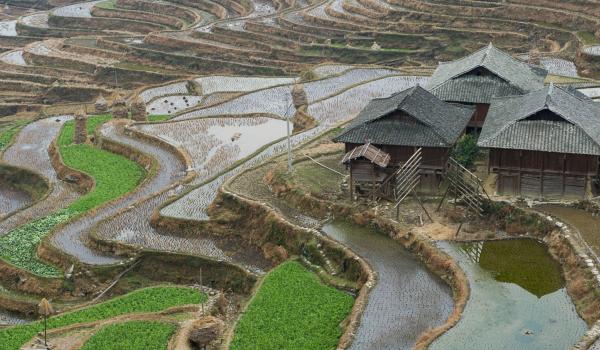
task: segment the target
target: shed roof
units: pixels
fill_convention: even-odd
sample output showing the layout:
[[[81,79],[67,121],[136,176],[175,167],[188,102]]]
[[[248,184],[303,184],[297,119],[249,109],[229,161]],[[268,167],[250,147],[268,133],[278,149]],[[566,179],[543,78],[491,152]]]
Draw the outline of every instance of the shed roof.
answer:
[[[353,143],[363,143],[369,141],[374,144],[415,146],[426,147],[451,147],[462,133],[474,112],[474,107],[460,106],[453,105],[440,100],[418,85],[412,88],[399,92],[389,97],[372,100],[349,125],[342,134],[337,137],[335,141]],[[396,111],[400,111],[413,118],[415,122],[394,118],[384,118]]]
[[[530,150],[550,152],[577,154],[600,155],[600,107],[589,99],[581,96],[570,89],[552,85],[522,96],[514,96],[494,99],[492,103],[482,130],[478,143],[480,147]],[[556,120],[544,120],[528,118],[542,111],[549,111],[560,118]]]
[[[525,63],[496,48],[491,43],[486,47],[481,49],[470,55],[454,61],[440,63],[428,83],[427,88],[442,100],[473,103],[489,103],[492,96],[505,96],[517,92],[522,94],[542,88],[547,73],[545,69]],[[483,68],[492,73],[496,79],[478,77],[474,78],[469,73],[478,68]]]
[[[363,157],[375,164],[383,168],[387,167],[391,158],[389,154],[374,146],[369,143],[367,143],[353,149],[345,154],[341,162],[345,164],[353,160]]]

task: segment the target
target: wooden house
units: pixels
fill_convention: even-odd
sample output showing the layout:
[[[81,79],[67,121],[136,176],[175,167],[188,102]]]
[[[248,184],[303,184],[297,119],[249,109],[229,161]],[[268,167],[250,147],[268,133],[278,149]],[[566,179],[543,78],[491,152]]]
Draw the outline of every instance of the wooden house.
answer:
[[[562,88],[551,85],[540,90],[521,96],[516,96],[494,99],[480,136],[478,145],[489,149],[489,170],[497,174],[497,193],[504,195],[520,195],[537,198],[574,197],[582,198],[589,194],[598,173],[600,150],[600,106],[572,88]]]
[[[411,157],[418,148],[422,148],[421,179],[421,189],[427,191],[436,190],[451,149],[462,134],[473,113],[473,107],[453,105],[440,100],[419,85],[384,98],[372,100],[335,140],[344,143],[346,154],[343,160],[350,170],[352,181],[383,184],[399,167]],[[373,159],[385,156],[386,162],[377,162]],[[353,190],[354,183],[350,186]]]
[[[440,63],[425,87],[437,97],[448,102],[475,106],[475,111],[468,126],[470,130],[478,132],[481,128],[486,118],[492,98],[513,95],[520,95],[544,88],[543,83],[547,75],[547,71],[540,67],[523,62],[496,48],[491,43],[486,47],[481,49],[466,57],[453,61]]]

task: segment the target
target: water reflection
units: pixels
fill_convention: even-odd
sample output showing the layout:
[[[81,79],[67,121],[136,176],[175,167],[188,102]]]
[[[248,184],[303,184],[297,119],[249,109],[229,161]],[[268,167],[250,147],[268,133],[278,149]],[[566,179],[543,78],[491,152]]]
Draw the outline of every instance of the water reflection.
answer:
[[[559,266],[551,257],[543,244],[533,240],[521,239],[490,242],[462,243],[439,242],[440,247],[458,261],[468,277],[471,290],[471,294],[462,318],[457,325],[432,344],[431,349],[453,349],[480,350],[484,349],[537,350],[568,349],[583,335],[587,328],[586,324],[578,315],[565,289]]]
[[[508,240],[460,244],[458,248],[474,262],[490,273],[496,281],[516,284],[539,298],[545,295],[555,292],[564,286],[559,264],[548,253],[545,246],[538,242],[528,239],[521,239],[517,240]]]

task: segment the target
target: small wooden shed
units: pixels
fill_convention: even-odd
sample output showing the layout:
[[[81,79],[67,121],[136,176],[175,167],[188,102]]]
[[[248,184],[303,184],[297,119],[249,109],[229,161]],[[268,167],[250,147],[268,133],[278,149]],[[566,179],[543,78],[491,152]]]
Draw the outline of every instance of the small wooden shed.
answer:
[[[547,73],[546,69],[523,62],[496,48],[491,43],[487,46],[470,55],[454,61],[440,63],[427,84],[427,89],[442,100],[453,103],[475,106],[475,111],[467,127],[474,131],[479,131],[482,127],[487,115],[491,101],[495,97],[502,97],[512,95],[521,95],[543,88]]]
[[[473,108],[449,104],[438,99],[419,85],[385,98],[372,100],[335,140],[344,143],[346,154],[343,161],[347,164],[353,179],[373,183],[384,183],[401,165],[409,159],[418,148],[422,148],[421,179],[421,190],[429,192],[436,189],[451,149],[462,134],[473,112]]]
[[[582,94],[573,89],[551,85],[543,89],[525,95],[494,99],[477,145],[489,149],[489,171],[498,174],[497,185],[497,192],[502,195],[521,195],[527,197],[553,199],[551,198],[573,197],[582,198],[589,194],[598,173],[600,150],[600,106]]]

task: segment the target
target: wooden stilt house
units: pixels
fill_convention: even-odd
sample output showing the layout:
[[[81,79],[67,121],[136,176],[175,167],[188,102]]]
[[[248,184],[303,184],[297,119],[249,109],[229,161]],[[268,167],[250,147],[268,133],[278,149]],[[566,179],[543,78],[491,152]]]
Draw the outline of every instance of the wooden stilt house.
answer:
[[[346,154],[342,160],[348,166],[353,182],[351,189],[356,184],[365,183],[371,185],[391,184],[391,178],[398,167],[408,160],[418,148],[422,148],[421,177],[421,190],[429,192],[436,190],[451,149],[462,134],[473,112],[473,107],[453,105],[440,100],[419,85],[388,97],[372,100],[335,140],[344,143]]]
[[[492,98],[513,95],[521,95],[543,88],[543,84],[548,72],[542,68],[523,62],[496,48],[491,43],[486,47],[481,49],[466,57],[453,61],[440,63],[427,84],[427,89],[440,99],[448,102],[475,106],[475,111],[468,126],[470,130],[476,131],[480,130],[486,118]]]
[[[593,181],[597,178],[600,152],[600,106],[575,90],[549,85],[551,86],[525,95],[493,99],[488,116],[485,122],[478,143],[479,147],[489,148],[489,170],[497,174],[497,192],[502,195],[521,195],[534,198],[583,197],[590,194]]]

